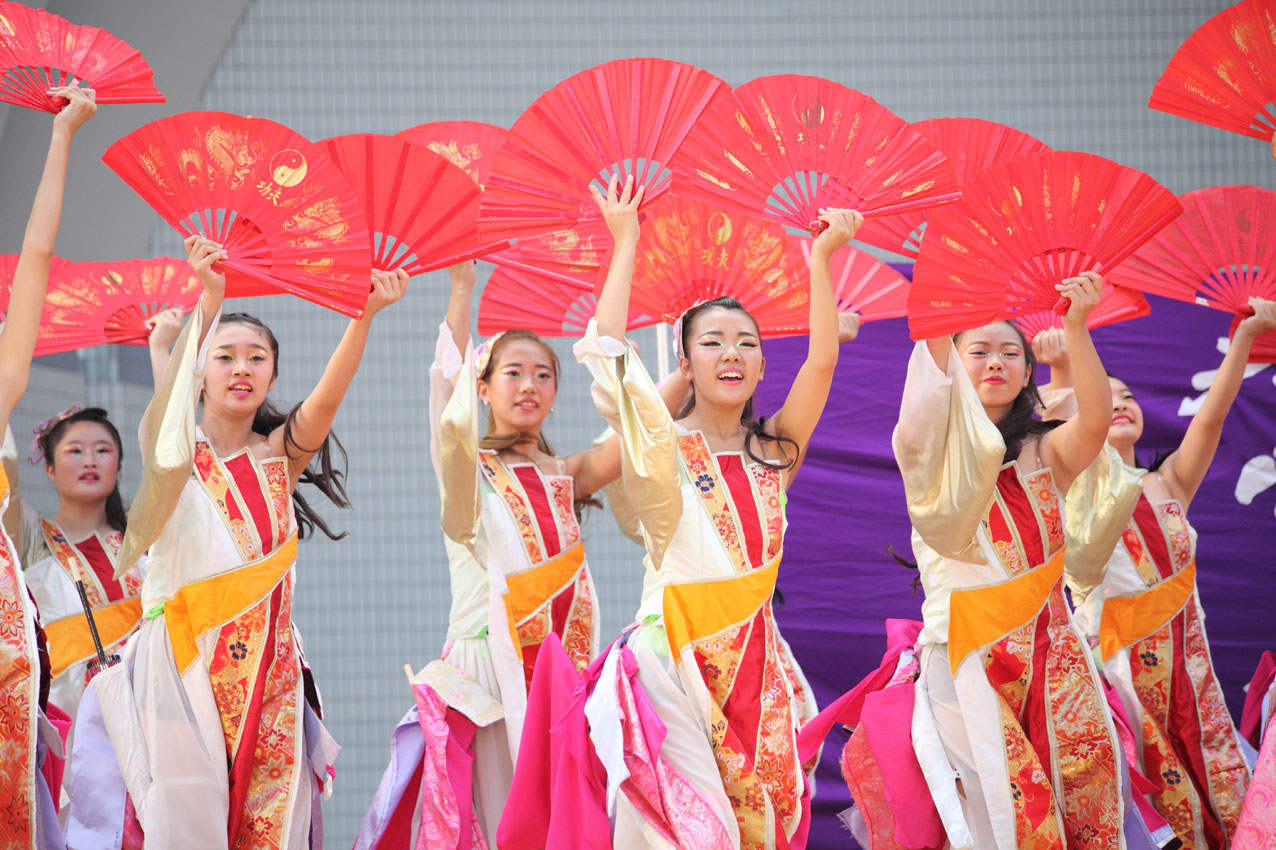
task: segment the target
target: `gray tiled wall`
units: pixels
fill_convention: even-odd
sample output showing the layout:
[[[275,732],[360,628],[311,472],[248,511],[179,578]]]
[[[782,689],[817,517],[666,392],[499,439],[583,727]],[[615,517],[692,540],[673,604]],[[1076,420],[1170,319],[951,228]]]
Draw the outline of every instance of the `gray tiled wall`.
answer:
[[[508,125],[531,100],[557,80],[598,62],[629,55],[655,55],[699,64],[736,85],[759,75],[784,72],[824,75],[869,93],[907,119],[964,114],[1010,123],[1060,149],[1085,149],[1146,170],[1177,192],[1219,183],[1271,183],[1264,145],[1145,109],[1152,83],[1183,36],[1227,2],[956,0],[824,0],[818,2],[649,0],[629,3],[544,0],[454,3],[414,0],[255,0],[248,7],[204,91],[201,107],[272,117],[315,139],[355,131],[393,132],[424,121],[462,117]],[[385,762],[388,733],[409,702],[401,664],[422,665],[438,654],[447,615],[448,592],[427,443],[425,372],[448,294],[443,272],[415,280],[405,302],[378,318],[362,370],[335,424],[350,454],[351,512],[330,512],[335,526],[352,532],[344,542],[310,541],[302,545],[297,615],[326,700],[330,727],[344,746],[334,800],[325,807],[330,847],[349,846]],[[314,383],[346,320],[295,299],[273,298],[245,305],[272,325],[283,344],[278,397],[292,404]],[[604,640],[624,625],[636,605],[640,576],[638,549],[618,535],[608,517],[596,514],[585,533],[604,611]],[[34,390],[14,423],[26,435],[32,422],[83,394],[124,410],[121,421],[132,433],[145,398],[144,387],[114,380],[82,383],[58,371],[55,392]],[[548,432],[561,451],[584,447],[599,429],[583,371],[574,366],[566,341],[557,348],[566,365],[563,389]],[[151,239],[152,253],[177,253],[181,244],[159,223]],[[49,502],[38,481],[28,490],[42,508]]]

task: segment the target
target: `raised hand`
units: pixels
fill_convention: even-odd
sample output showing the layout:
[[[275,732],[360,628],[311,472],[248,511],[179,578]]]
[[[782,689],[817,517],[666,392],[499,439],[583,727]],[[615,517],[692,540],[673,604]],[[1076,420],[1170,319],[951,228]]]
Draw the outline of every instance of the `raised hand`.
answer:
[[[179,308],[170,307],[148,318],[144,323],[151,329],[148,338],[148,346],[161,349],[165,352],[169,351],[181,330],[183,322],[183,313]]]
[[[822,209],[819,213],[818,220],[828,225],[816,238],[812,247],[813,252],[818,250],[825,256],[831,255],[834,251],[852,240],[864,222],[863,216],[858,211],[847,209]]]
[[[636,245],[640,232],[638,209],[645,191],[645,186],[639,186],[635,191],[633,175],[627,177],[622,189],[617,175],[613,174],[605,197],[591,182],[589,189],[615,242]]]
[[[1252,296],[1249,300],[1249,305],[1254,314],[1238,323],[1237,335],[1243,332],[1256,336],[1262,333],[1276,329],[1276,301],[1268,300]]]
[[[471,291],[476,284],[476,262],[472,260],[466,260],[447,268],[453,289],[462,288]]]
[[[1047,365],[1054,366],[1060,363],[1067,363],[1068,355],[1065,334],[1061,328],[1050,328],[1039,332],[1032,341],[1033,352],[1038,362]]]
[[[843,312],[838,314],[838,340],[839,344],[856,340],[861,324],[860,314],[856,312]]]
[[[1068,300],[1067,310],[1063,315],[1064,324],[1080,323],[1084,326],[1085,319],[1098,303],[1104,280],[1097,272],[1085,271],[1076,277],[1065,279],[1062,283],[1054,285],[1061,297]]]
[[[62,131],[71,136],[96,113],[95,91],[90,88],[83,88],[76,86],[64,86],[48,90],[47,95],[64,98],[67,102],[54,119],[54,129]]]
[[[218,298],[224,297],[226,285],[225,273],[214,269],[214,265],[227,259],[227,253],[221,245],[199,234],[194,234],[183,240],[188,257],[188,262],[201,281],[205,292]]]
[[[409,278],[408,274],[403,269],[397,269],[393,271],[373,271],[371,281],[372,290],[365,307],[363,320],[368,320],[386,306],[397,302],[403,298]]]

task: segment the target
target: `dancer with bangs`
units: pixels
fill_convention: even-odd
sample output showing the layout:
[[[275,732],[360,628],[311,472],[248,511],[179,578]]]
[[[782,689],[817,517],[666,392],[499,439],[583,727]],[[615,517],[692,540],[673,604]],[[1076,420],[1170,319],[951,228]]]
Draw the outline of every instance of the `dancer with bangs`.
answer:
[[[81,705],[81,723],[103,730],[97,741],[78,741],[72,789],[84,787],[87,813],[78,817],[74,846],[119,846],[121,826],[108,815],[131,809],[123,831],[125,843],[143,838],[148,846],[195,848],[316,847],[322,845],[321,795],[328,793],[337,748],[319,722],[320,708],[292,619],[297,541],[316,529],[340,539],[295,487],[307,482],[340,507],[348,505],[332,455],[331,423],[360,362],[375,314],[403,297],[406,274],[375,272],[363,318],[352,320],[313,391],[285,415],[267,398],[278,376],[280,345],[266,325],[243,313],[221,315],[226,251],[208,239],[194,235],[185,241],[189,261],[205,288],[198,306],[175,343],[163,380],[142,421],[143,479],[125,538],[122,560],[150,548],[142,594],[145,621],[123,652],[123,662],[95,678]],[[80,744],[99,753],[104,743],[113,749],[123,783],[92,775]],[[196,403],[202,397],[203,415],[195,425]]]
[[[1110,394],[1108,452],[1068,493],[1069,516],[1090,514],[1084,523],[1069,522],[1067,573],[1079,627],[1098,644],[1105,677],[1114,687],[1137,738],[1138,766],[1155,787],[1150,799],[1185,848],[1224,848],[1235,834],[1250,774],[1213,665],[1196,588],[1196,534],[1186,515],[1217,451],[1226,417],[1240,389],[1252,343],[1257,336],[1276,327],[1276,303],[1255,298],[1250,303],[1255,313],[1241,322],[1202,405],[1192,419],[1178,449],[1142,467],[1134,450],[1143,430],[1143,414],[1132,388],[1117,376],[1108,377]],[[1051,389],[1059,393],[1048,415],[1072,415],[1072,354],[1061,332],[1044,332],[1033,342],[1041,360],[1051,366]]]
[[[810,789],[795,750],[800,675],[777,630],[770,604],[783,547],[785,496],[825,404],[838,358],[839,321],[829,275],[829,256],[854,236],[863,218],[849,210],[824,210],[820,218],[829,225],[812,246],[809,352],[782,408],[767,421],[754,418],[753,393],[766,368],[757,322],[732,298],[718,298],[693,307],[681,317],[679,372],[690,386],[690,397],[676,417],[670,413],[625,334],[631,281],[639,238],[638,208],[643,189],[613,180],[605,197],[592,190],[616,246],[595,316],[574,352],[594,375],[594,401],[619,435],[626,493],[639,520],[647,550],[643,594],[636,621],[606,653],[585,706],[592,742],[605,768],[615,848],[796,848],[805,846],[810,814]]]
[[[52,520],[43,518],[24,501],[21,507],[21,546],[27,584],[38,605],[48,641],[51,667],[50,701],[68,714],[73,723],[86,682],[99,668],[98,645],[109,660],[141,621],[141,560],[120,568],[118,560],[126,527],[125,507],[118,487],[124,452],[120,434],[103,408],[75,406],[40,424],[28,461],[33,464],[43,460],[46,473],[59,495],[58,511]],[[92,608],[93,626],[86,617],[85,604]]]
[[[71,85],[46,92],[67,102],[54,117],[47,158],[34,199],[12,281],[5,320],[0,326],[0,434],[4,435],[0,481],[0,606],[0,769],[0,847],[49,849],[66,847],[58,816],[57,794],[61,782],[63,743],[50,721],[55,718],[65,725],[70,719],[50,701],[50,660],[39,612],[24,575],[24,562],[20,559],[21,523],[16,447],[8,427],[11,414],[27,389],[59,226],[71,144],[77,131],[96,113],[95,91]]]
[[[1006,849],[1124,848],[1124,811],[1114,730],[1086,642],[1072,622],[1063,593],[1064,521],[1061,495],[1100,453],[1110,420],[1107,380],[1084,320],[1098,302],[1102,279],[1090,271],[1055,287],[1070,302],[1062,324],[1072,357],[1079,414],[1067,423],[1035,421],[1038,400],[1033,353],[1018,328],[1006,321],[918,343],[910,360],[893,446],[902,474],[913,528],[912,543],[925,595],[911,736],[915,754],[951,846]],[[914,816],[881,803],[895,820]]]
[[[436,847],[468,846],[476,834],[494,848],[518,753],[529,684],[543,642],[552,637],[561,644],[576,672],[586,669],[598,650],[597,601],[581,537],[580,512],[594,493],[620,477],[620,450],[616,438],[561,458],[552,450],[543,430],[558,393],[561,372],[557,356],[533,331],[505,330],[476,349],[471,342],[471,301],[476,278],[473,262],[450,267],[452,291],[430,370],[431,456],[439,484],[452,598],[447,635],[441,658],[427,665],[413,680],[416,703],[393,732],[392,758],[360,831],[355,848],[409,848],[428,834]],[[485,432],[479,430],[480,406],[488,408]]]

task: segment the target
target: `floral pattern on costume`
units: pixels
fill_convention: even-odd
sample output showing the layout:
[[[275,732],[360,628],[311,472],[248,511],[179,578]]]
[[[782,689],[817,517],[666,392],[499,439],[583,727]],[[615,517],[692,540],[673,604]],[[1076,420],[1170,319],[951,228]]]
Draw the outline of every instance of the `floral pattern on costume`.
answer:
[[[26,603],[26,588],[17,572],[19,567],[14,553],[9,549],[7,538],[0,531],[0,672],[0,754],[0,837],[0,845],[8,847],[26,847],[33,840],[35,754],[36,682],[38,675],[31,662],[35,649],[30,642],[31,610]],[[10,484],[0,468],[0,511],[7,504]]]

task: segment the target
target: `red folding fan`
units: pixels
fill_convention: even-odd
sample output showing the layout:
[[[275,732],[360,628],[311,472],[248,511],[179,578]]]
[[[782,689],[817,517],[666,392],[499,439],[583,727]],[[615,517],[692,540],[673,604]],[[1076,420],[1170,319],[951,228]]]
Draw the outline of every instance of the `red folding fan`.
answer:
[[[525,328],[543,336],[578,336],[584,333],[589,320],[596,311],[598,297],[593,290],[592,277],[584,276],[572,283],[568,283],[569,276],[498,264],[485,286],[480,301],[478,319],[478,333],[488,336],[510,328]],[[627,330],[654,324],[654,320],[631,310]]]
[[[68,85],[82,85],[94,88],[97,103],[163,103],[166,97],[154,86],[152,69],[138,51],[105,30],[95,27],[77,26],[54,14],[13,2],[0,2],[0,100],[22,106],[54,113],[58,113],[67,101],[46,94],[46,90]]]
[[[397,137],[367,133],[332,137],[319,143],[344,173],[367,214],[373,252],[372,267],[379,270],[402,269],[414,276],[505,248],[504,240],[480,239],[474,227],[482,189],[461,169],[428,148]]]
[[[440,121],[421,124],[397,133],[396,137],[423,146],[444,157],[467,173],[481,188],[485,185],[497,150],[505,139],[506,129],[495,125],[473,121]]]
[[[825,79],[795,75],[778,75],[754,79],[705,112],[673,159],[675,191],[687,197],[762,215],[787,226],[819,233],[818,211],[822,208],[855,208],[866,216],[894,214],[950,202],[960,197],[956,176],[943,154],[909,124],[866,95]]]
[[[655,320],[673,323],[685,310],[705,300],[724,295],[735,297],[752,314],[765,334],[782,336],[805,333],[809,331],[809,272],[799,244],[778,225],[669,194],[649,209],[637,255],[631,295],[631,309]]]
[[[1060,151],[1025,155],[995,164],[966,181],[961,201],[936,212],[930,220],[915,268],[907,307],[913,339],[933,338],[1030,313],[1067,307],[1053,286],[1088,269],[1106,274],[1182,212],[1182,207],[1169,190],[1142,172],[1091,154]]]
[[[223,245],[228,254],[225,265],[228,298],[288,292],[351,316],[360,316],[370,290],[370,235],[363,207],[343,173],[324,150],[283,125],[268,120],[218,112],[186,112],[146,124],[113,144],[103,155],[103,161],[184,236],[199,233]]]
[[[1252,296],[1276,301],[1276,192],[1253,186],[1219,186],[1186,193],[1179,198],[1184,210],[1182,217],[1161,231],[1124,262],[1110,277],[1114,283],[1231,313],[1236,316],[1231,333],[1241,318],[1252,313],[1247,300]],[[1276,353],[1276,332],[1269,332],[1256,339],[1251,362],[1276,362],[1270,358]]]
[[[145,321],[160,311],[174,306],[187,313],[194,308],[202,292],[202,285],[185,259],[161,258],[79,263],[59,261],[51,276],[36,349],[36,356],[80,349],[108,343],[144,345],[151,330]]]
[[[514,123],[496,154],[486,182],[479,221],[480,232],[513,238],[569,228],[580,219],[599,217],[587,188],[590,182],[604,189],[613,173],[646,186],[644,205],[652,202],[670,187],[669,163],[698,118],[712,104],[726,96],[730,89],[720,78],[693,66],[661,59],[621,59],[590,68],[564,80],[540,96]]]
[[[1151,311],[1150,305],[1138,291],[1125,287],[1111,284],[1107,279],[1101,292],[1098,305],[1087,315],[1086,326],[1091,329],[1149,315]],[[1052,328],[1063,328],[1062,318],[1058,312],[1052,309],[1039,312],[1018,315],[1013,319],[1030,341],[1043,331]]]
[[[948,159],[952,166],[959,184],[993,164],[1023,154],[1050,151],[1049,147],[1028,134],[1003,124],[972,118],[937,118],[914,123],[911,128],[918,131]],[[930,215],[936,207],[867,219],[857,235],[856,240],[907,256],[916,258],[919,243]]]
[[[862,322],[903,317],[907,312],[908,279],[893,268],[864,251],[847,246],[834,253],[830,265],[831,276],[838,312],[858,312]],[[814,240],[809,237],[800,237],[799,242],[809,267],[812,244]]]
[[[1187,38],[1175,53],[1154,87],[1148,103],[1149,107],[1194,121],[1262,140],[1270,140],[1276,131],[1276,6],[1272,0],[1244,0],[1211,18]]]

